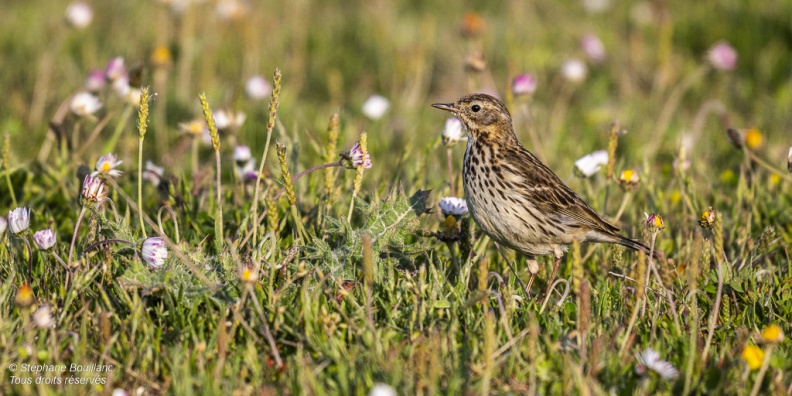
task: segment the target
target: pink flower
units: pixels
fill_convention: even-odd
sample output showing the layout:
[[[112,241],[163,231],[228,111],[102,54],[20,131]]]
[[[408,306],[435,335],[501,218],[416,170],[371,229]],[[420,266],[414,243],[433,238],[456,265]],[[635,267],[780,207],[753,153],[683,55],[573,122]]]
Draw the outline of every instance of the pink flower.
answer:
[[[364,169],[370,169],[372,166],[370,155],[367,151],[365,158],[365,165],[363,159],[363,154],[359,142],[356,142],[351,149],[347,152],[341,154],[343,164],[345,168],[350,169],[355,169],[362,164],[364,164]]]
[[[262,100],[266,98],[270,95],[272,91],[272,87],[268,81],[261,76],[256,75],[248,79],[245,85],[245,91],[249,98],[256,100]]]
[[[581,42],[581,47],[583,51],[587,57],[591,62],[596,64],[604,62],[606,59],[606,51],[603,43],[596,35],[592,34],[587,34],[582,37]]]
[[[106,79],[110,81],[114,81],[122,77],[126,77],[127,74],[125,66],[123,57],[117,57],[110,60],[107,65],[105,69],[105,75]]]
[[[83,199],[89,202],[95,203],[101,200],[107,196],[107,191],[103,183],[100,178],[91,176],[92,175],[86,175],[83,183],[82,194]]]
[[[537,87],[537,82],[534,76],[530,74],[525,73],[515,76],[512,82],[512,92],[516,95],[530,95],[534,93]]]
[[[156,269],[160,268],[164,263],[165,260],[168,256],[168,252],[165,241],[160,237],[152,237],[144,240],[141,250],[141,254],[143,259],[151,268]]]
[[[717,70],[732,70],[736,67],[737,59],[737,51],[725,41],[719,41],[708,51],[707,58],[710,64]]]
[[[84,87],[86,91],[91,92],[97,92],[104,88],[105,84],[105,73],[101,70],[95,69],[90,71],[86,79]]]
[[[33,238],[37,245],[40,249],[45,251],[49,250],[56,245],[56,237],[54,231],[50,229],[45,229],[34,233]]]

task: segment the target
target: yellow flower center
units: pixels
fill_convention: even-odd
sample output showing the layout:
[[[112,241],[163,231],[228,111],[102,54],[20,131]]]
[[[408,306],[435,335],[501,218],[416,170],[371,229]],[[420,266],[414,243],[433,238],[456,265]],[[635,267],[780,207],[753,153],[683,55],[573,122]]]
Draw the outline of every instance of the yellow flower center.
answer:
[[[101,169],[103,173],[107,173],[109,172],[111,168],[109,163],[107,162],[106,162],[102,165]]]
[[[622,179],[629,182],[630,180],[631,182],[634,172],[631,170],[624,170],[622,174]]]

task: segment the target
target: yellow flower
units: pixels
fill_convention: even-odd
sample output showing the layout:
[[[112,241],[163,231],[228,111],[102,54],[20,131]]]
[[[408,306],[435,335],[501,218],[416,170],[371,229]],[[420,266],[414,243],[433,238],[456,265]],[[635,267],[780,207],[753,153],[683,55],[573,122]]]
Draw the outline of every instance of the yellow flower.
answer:
[[[670,194],[669,199],[673,205],[677,205],[681,202],[682,196],[681,194],[677,189]]]
[[[246,266],[240,270],[240,280],[244,283],[253,283],[257,282],[258,278],[258,272],[253,267]]]
[[[780,175],[773,173],[772,175],[771,173],[769,180],[772,187],[776,187],[780,184],[781,180],[781,179]]]
[[[737,179],[735,173],[731,170],[726,170],[721,173],[720,177],[720,181],[723,183],[727,184],[731,184],[735,183]]]
[[[26,308],[33,304],[33,295],[32,290],[29,285],[25,284],[18,289],[15,299],[16,304],[22,308]]]
[[[619,185],[623,190],[628,191],[632,190],[640,183],[640,178],[635,170],[629,169],[623,171],[618,181]]]
[[[705,229],[712,229],[714,222],[715,222],[716,214],[715,210],[711,207],[707,208],[709,209],[703,212],[698,222],[701,227]]]
[[[645,213],[646,219],[646,225],[649,231],[655,233],[660,231],[665,228],[663,220],[660,214],[649,214]]]
[[[207,129],[205,121],[202,119],[196,119],[190,121],[179,124],[179,128],[180,132],[188,134],[195,136],[201,136],[206,129]]]
[[[763,137],[761,133],[758,129],[754,128],[746,129],[744,133],[745,141],[745,145],[749,148],[753,149],[757,148],[761,146],[763,142]]]
[[[761,333],[762,340],[768,343],[777,343],[783,341],[784,337],[784,333],[780,326],[775,324],[771,324],[763,329]]]
[[[742,357],[745,361],[750,369],[751,370],[757,370],[762,366],[764,358],[765,353],[761,348],[751,345],[747,345],[744,349],[742,353]]]
[[[155,48],[152,53],[150,57],[150,61],[153,67],[168,67],[171,63],[171,55],[170,51],[167,46],[160,45]]]

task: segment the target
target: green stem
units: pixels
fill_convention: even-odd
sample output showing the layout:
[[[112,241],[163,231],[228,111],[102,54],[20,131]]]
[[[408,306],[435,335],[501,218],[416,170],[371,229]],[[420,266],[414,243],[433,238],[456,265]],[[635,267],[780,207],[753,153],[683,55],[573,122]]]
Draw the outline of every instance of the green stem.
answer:
[[[215,150],[216,166],[217,170],[216,174],[217,194],[217,215],[215,219],[217,232],[220,234],[216,236],[216,245],[219,253],[223,245],[223,202],[221,180],[221,160],[219,150]]]
[[[139,139],[139,148],[138,155],[139,153],[138,164],[138,207],[142,209],[143,205],[142,194],[143,167],[142,164],[143,146],[144,138],[142,135]],[[147,238],[144,222],[142,216],[138,216],[140,224],[142,234],[144,239]]]
[[[86,207],[83,206],[78,216],[77,222],[76,222],[72,240],[70,246],[69,253],[67,257],[67,262],[71,264],[71,259],[73,254],[74,248],[78,233],[81,223],[86,211]]]

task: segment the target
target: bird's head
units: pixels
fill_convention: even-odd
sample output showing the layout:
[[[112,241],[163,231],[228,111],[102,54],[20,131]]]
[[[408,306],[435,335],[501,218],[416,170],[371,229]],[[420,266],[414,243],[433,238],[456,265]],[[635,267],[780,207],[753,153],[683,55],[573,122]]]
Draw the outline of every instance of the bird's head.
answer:
[[[482,139],[486,140],[493,139],[500,140],[514,138],[514,133],[510,114],[503,102],[492,96],[480,93],[473,93],[460,98],[452,103],[438,103],[432,104],[433,107],[450,112],[460,119],[471,139],[476,140]]]

